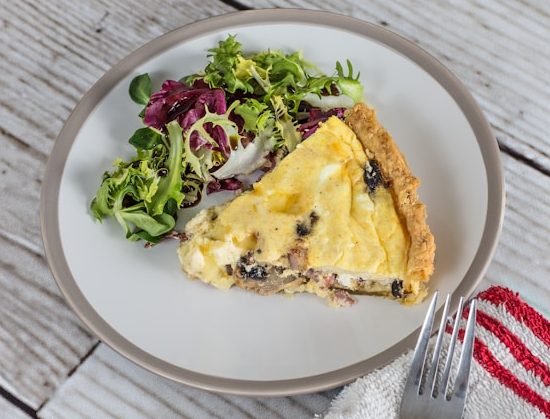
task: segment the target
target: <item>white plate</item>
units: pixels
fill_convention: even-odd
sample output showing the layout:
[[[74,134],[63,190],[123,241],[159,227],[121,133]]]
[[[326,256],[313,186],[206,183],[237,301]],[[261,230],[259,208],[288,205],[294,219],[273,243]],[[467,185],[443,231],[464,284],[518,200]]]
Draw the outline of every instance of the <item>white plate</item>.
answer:
[[[427,305],[408,307],[381,298],[362,296],[353,308],[330,309],[323,300],[310,295],[262,297],[236,289],[223,292],[197,281],[189,281],[181,271],[176,254],[176,243],[164,243],[152,249],[126,241],[115,222],[95,223],[88,209],[102,175],[116,156],[129,157],[132,152],[127,140],[140,123],[137,106],[131,103],[127,93],[130,80],[137,74],[149,72],[157,89],[165,78],[175,79],[204,68],[206,51],[229,34],[236,34],[247,52],[267,49],[302,50],[305,57],[330,74],[336,60],[351,59],[365,87],[366,97],[407,158],[414,174],[422,180],[420,195],[428,209],[428,221],[437,243],[436,268],[430,288],[467,295],[484,273],[493,251],[501,226],[503,202],[503,183],[497,145],[481,112],[462,84],[434,59],[408,41],[380,27],[346,17],[320,12],[288,10],[266,10],[231,14],[188,25],[148,43],[110,70],[84,97],[67,122],[56,143],[49,162],[42,198],[42,227],[47,256],[57,282],[72,308],[102,340],[144,367],[168,377],[203,388],[243,394],[286,394],[313,391],[342,384],[387,362],[412,345]],[[227,193],[212,196],[203,206],[228,197]],[[196,210],[185,210],[181,217],[189,219]]]

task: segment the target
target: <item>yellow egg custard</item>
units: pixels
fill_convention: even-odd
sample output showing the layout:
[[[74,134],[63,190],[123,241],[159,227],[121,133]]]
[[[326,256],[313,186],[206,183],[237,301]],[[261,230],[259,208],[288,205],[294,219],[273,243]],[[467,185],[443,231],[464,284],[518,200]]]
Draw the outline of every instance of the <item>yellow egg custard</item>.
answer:
[[[333,306],[351,305],[355,300],[350,294],[376,294],[412,303],[420,301],[426,293],[424,285],[432,273],[435,248],[434,240],[426,223],[425,206],[418,200],[416,192],[419,182],[411,173],[403,157],[387,132],[377,121],[373,110],[360,103],[351,110],[344,121],[332,116],[250,189],[223,205],[204,210],[188,223],[185,231],[188,238],[179,248],[179,256],[184,270],[189,276],[223,289],[234,285],[262,294],[309,292],[328,299]]]

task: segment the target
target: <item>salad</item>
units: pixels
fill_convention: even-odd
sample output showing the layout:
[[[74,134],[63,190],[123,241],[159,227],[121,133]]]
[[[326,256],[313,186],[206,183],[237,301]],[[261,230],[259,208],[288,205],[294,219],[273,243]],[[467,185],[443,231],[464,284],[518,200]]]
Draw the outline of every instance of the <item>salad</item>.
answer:
[[[196,205],[204,194],[225,190],[241,190],[243,186],[241,178],[259,169],[267,171],[317,129],[320,123],[333,115],[343,119],[346,109],[363,100],[363,88],[348,59],[344,65],[337,61],[333,75],[322,74],[314,65],[306,61],[298,51],[290,54],[272,50],[246,55],[235,36],[229,36],[208,52],[209,62],[202,71],[177,80],[165,80],[158,91],[152,92],[152,83],[148,74],[139,75],[132,80],[129,87],[130,99],[143,107],[139,115],[144,126],[136,130],[128,141],[135,149],[135,155],[127,161],[116,159],[112,172],[105,172],[98,190],[90,206],[95,218],[100,221],[107,217],[114,217],[123,229],[127,239],[134,241],[143,240],[150,246],[167,237],[178,237],[174,230],[179,210]]]

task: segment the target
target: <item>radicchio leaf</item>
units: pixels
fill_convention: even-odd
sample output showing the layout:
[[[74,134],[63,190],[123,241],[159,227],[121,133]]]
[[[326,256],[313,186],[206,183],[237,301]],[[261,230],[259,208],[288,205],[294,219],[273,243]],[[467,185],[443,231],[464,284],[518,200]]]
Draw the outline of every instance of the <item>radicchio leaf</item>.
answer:
[[[145,111],[144,122],[148,126],[163,130],[166,123],[177,119],[184,131],[205,115],[207,107],[210,112],[221,114],[226,112],[227,106],[223,89],[211,89],[205,86],[205,82],[198,80],[191,87],[179,81],[167,80],[163,83],[160,91],[153,93]],[[203,147],[220,151],[227,157],[230,153],[229,141],[225,132],[221,127],[214,127],[209,123],[205,128],[218,145],[218,148],[211,144],[196,133],[191,137],[191,149],[196,150]]]
[[[234,177],[233,178],[223,179],[215,179],[209,182],[207,186],[207,193],[209,194],[223,190],[231,190],[229,191],[241,190],[243,187],[242,181]]]
[[[310,136],[316,131],[320,124],[320,123],[325,121],[331,116],[335,116],[343,120],[346,108],[333,108],[326,112],[322,111],[318,108],[311,108],[308,112],[308,117],[307,121],[298,126],[298,131],[300,131],[304,140]]]

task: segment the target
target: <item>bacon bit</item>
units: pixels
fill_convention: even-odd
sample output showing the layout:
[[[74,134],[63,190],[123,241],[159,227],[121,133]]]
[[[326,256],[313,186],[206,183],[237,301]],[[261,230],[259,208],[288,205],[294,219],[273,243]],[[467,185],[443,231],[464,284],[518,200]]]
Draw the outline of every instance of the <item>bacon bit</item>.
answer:
[[[301,248],[294,248],[289,251],[288,258],[289,264],[292,269],[304,270],[307,265],[307,249]]]
[[[333,295],[333,301],[337,303],[338,306],[344,307],[348,307],[356,303],[356,300],[350,296],[350,295],[347,291],[343,290],[336,290]]]
[[[311,280],[317,283],[319,287],[325,289],[329,289],[333,287],[337,278],[337,274],[333,273],[326,273],[309,268],[304,275]]]
[[[321,281],[319,285],[324,288],[330,288],[334,285],[337,278],[337,275],[335,274],[331,274],[329,275],[323,276]]]

